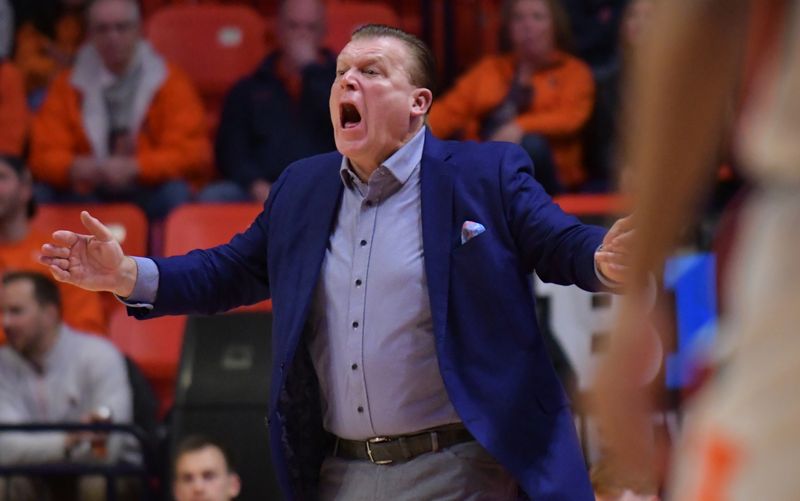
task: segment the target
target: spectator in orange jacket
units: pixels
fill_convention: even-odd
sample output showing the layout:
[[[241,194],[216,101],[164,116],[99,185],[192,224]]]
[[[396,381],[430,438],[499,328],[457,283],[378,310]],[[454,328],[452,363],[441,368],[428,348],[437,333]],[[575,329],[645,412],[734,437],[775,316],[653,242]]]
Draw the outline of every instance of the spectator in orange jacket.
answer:
[[[0,153],[18,156],[22,154],[25,144],[28,126],[28,115],[22,78],[18,70],[8,61],[0,60]]]
[[[23,74],[29,104],[34,111],[40,106],[48,85],[59,72],[68,68],[72,65],[75,54],[85,35],[85,10],[86,0],[63,0],[35,1],[27,0],[24,11],[18,13],[20,18],[19,25],[15,38],[16,43],[14,60]]]
[[[43,244],[50,241],[50,235],[32,229],[30,223],[36,209],[33,198],[32,176],[18,156],[0,155],[0,275],[12,271],[45,271],[37,259]],[[107,329],[107,319],[103,309],[100,293],[87,291],[64,283],[59,283],[63,306],[64,321],[70,326],[81,331],[97,333],[105,333]],[[5,337],[0,327],[0,344]]]
[[[74,67],[56,78],[33,124],[30,164],[35,177],[51,188],[41,187],[42,201],[127,201],[139,204],[151,219],[162,219],[172,208],[190,199],[190,181],[198,181],[208,177],[211,161],[211,147],[206,133],[205,116],[199,97],[185,75],[168,63],[141,37],[139,8],[136,0],[96,0],[89,6],[88,19],[89,43],[79,50]]]
[[[433,132],[442,137],[508,141],[521,144],[532,157],[536,177],[550,194],[566,189],[578,189],[587,176],[582,164],[581,130],[591,115],[594,97],[594,85],[589,66],[564,52],[569,38],[566,16],[556,0],[507,0],[503,7],[503,30],[511,50],[504,54],[486,57],[459,79],[450,91],[433,104],[429,120]]]

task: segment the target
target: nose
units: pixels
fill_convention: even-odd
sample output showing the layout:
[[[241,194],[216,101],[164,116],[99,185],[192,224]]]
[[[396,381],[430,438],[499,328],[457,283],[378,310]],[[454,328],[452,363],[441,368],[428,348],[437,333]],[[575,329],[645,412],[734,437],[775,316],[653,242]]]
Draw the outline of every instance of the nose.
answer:
[[[355,90],[357,86],[357,82],[353,68],[345,72],[340,78],[340,87],[345,90]]]

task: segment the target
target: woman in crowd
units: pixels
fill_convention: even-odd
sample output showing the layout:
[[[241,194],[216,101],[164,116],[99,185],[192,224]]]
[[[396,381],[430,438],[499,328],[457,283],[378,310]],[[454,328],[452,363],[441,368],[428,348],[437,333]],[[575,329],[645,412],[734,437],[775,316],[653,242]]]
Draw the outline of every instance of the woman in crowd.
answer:
[[[434,104],[429,119],[432,130],[437,136],[470,139],[510,141],[520,144],[532,157],[536,177],[550,193],[579,189],[587,177],[582,162],[581,131],[591,113],[594,97],[594,85],[589,66],[567,53],[569,38],[567,18],[557,0],[507,0],[503,6],[503,34],[507,51],[501,54],[486,56],[457,81],[454,87]]]

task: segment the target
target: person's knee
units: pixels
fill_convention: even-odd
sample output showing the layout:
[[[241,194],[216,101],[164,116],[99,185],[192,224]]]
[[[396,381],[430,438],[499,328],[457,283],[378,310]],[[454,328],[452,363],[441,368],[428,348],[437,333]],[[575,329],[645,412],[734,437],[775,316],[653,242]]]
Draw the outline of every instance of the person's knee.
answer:
[[[531,133],[524,135],[520,143],[522,147],[529,155],[533,159],[549,159],[551,155],[550,146],[548,140],[540,134]]]
[[[204,203],[227,202],[243,202],[251,200],[245,191],[237,184],[231,181],[221,181],[212,184],[203,189],[198,195],[196,199],[199,202]]]
[[[148,195],[144,197],[140,204],[150,219],[161,219],[178,206],[189,202],[191,198],[191,190],[188,183],[182,180],[173,180],[151,189]]]

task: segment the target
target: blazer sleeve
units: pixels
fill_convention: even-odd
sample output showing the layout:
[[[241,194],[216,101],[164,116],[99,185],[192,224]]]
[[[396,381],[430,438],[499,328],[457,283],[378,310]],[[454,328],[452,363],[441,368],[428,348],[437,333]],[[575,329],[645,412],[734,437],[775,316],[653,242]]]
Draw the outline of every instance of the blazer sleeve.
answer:
[[[505,215],[521,261],[527,274],[534,270],[543,281],[566,285],[574,284],[588,291],[598,291],[604,288],[595,271],[594,253],[601,243],[606,231],[603,227],[583,224],[575,217],[564,212],[534,179],[529,157],[520,147],[510,146],[505,150],[501,163],[500,179]]]
[[[253,304],[270,297],[267,257],[269,225],[269,216],[275,200],[280,196],[291,171],[287,171],[273,186],[264,209],[245,232],[238,234],[227,244],[204,250],[194,250],[185,255],[163,258],[153,258],[159,272],[159,283],[155,301],[152,309],[129,307],[127,312],[136,318],[143,319],[165,315],[188,314],[212,314],[228,310],[238,306]]]

